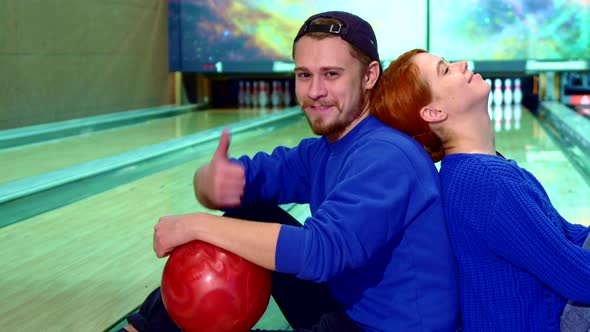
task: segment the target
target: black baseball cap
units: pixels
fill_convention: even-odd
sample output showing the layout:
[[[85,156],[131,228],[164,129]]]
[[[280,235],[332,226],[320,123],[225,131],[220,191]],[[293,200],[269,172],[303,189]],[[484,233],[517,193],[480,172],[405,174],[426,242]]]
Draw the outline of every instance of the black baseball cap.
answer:
[[[307,33],[314,32],[321,32],[332,33],[339,36],[344,40],[358,48],[373,61],[378,61],[381,67],[378,51],[376,36],[371,26],[368,22],[357,16],[347,12],[337,11],[330,11],[313,15],[307,19],[301,27],[294,40],[294,43],[301,37]],[[331,18],[340,20],[344,24],[311,24],[312,21],[319,18]]]

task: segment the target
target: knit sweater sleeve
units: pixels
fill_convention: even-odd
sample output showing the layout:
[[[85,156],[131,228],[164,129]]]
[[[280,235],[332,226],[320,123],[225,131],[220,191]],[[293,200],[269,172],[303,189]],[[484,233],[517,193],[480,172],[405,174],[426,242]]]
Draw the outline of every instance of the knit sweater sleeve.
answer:
[[[569,223],[568,221],[561,216],[559,216],[562,223],[565,236],[573,243],[579,246],[583,246],[584,242],[590,233],[590,228],[583,225]]]
[[[495,184],[496,188],[485,188],[495,193],[495,212],[487,224],[485,237],[491,250],[516,266],[529,272],[562,296],[569,299],[585,303],[590,303],[590,252],[580,246],[579,242],[585,231],[568,223],[563,224],[563,218],[557,214],[549,201],[540,190],[520,178],[514,179],[499,177]]]
[[[565,236],[572,242],[577,245],[582,246],[587,237],[590,232],[590,228],[582,225],[577,224],[573,224],[569,222],[559,214],[560,213],[551,206],[551,210],[555,213],[555,217],[561,222]],[[531,184],[539,190],[542,197],[546,198],[547,203],[550,203],[549,196],[541,184],[534,175],[525,169],[521,169],[525,178],[529,180]]]

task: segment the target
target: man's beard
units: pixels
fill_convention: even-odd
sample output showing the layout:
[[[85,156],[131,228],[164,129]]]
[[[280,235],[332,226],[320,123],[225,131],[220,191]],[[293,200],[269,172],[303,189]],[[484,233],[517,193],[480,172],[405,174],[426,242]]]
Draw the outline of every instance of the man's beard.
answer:
[[[366,97],[363,93],[363,90],[359,95],[360,97],[357,104],[352,107],[350,113],[345,113],[342,111],[342,107],[334,102],[313,102],[308,99],[304,100],[302,104],[303,109],[313,104],[325,106],[334,106],[338,111],[338,116],[330,123],[325,123],[323,118],[320,117],[314,120],[310,119],[310,117],[306,115],[307,120],[313,132],[317,135],[326,136],[343,131],[345,129],[362,114],[365,105]]]

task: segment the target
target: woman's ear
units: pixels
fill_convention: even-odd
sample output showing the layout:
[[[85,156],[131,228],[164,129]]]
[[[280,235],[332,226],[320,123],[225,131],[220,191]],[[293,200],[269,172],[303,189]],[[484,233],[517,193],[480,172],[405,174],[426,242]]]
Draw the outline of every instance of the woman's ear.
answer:
[[[372,61],[369,65],[366,72],[364,79],[365,85],[365,89],[367,90],[371,90],[375,85],[379,78],[380,72],[380,66],[378,62],[376,61]]]
[[[447,119],[447,113],[441,110],[435,108],[430,105],[423,107],[420,111],[420,116],[425,122],[430,123],[438,123],[443,121]]]

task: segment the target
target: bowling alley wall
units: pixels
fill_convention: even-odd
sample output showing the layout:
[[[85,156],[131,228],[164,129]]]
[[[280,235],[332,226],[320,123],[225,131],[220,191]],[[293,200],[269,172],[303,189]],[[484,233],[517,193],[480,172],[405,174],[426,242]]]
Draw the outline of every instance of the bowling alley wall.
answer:
[[[271,107],[268,96],[262,98],[262,106],[258,96],[272,93],[274,85],[289,82],[292,90],[292,45],[293,37],[303,21],[313,13],[335,9],[353,12],[366,19],[371,23],[377,35],[380,53],[384,66],[404,52],[413,48],[422,48],[451,60],[468,60],[470,69],[495,82],[499,79],[505,91],[507,79],[512,93],[516,90],[513,83],[516,79],[522,92],[522,103],[534,110],[543,98],[561,100],[564,90],[562,77],[573,71],[585,76],[590,69],[590,1],[539,0],[535,1],[515,0],[487,1],[483,0],[389,1],[252,1],[169,1],[170,70],[184,73],[185,86],[189,86],[188,95],[191,102],[205,101],[214,107]]]
[[[0,130],[136,109],[169,103],[168,40],[168,3],[162,0],[111,0],[107,1],[75,0],[55,0],[37,1],[1,0],[0,5]]]
[[[368,20],[375,30],[384,67],[404,52],[414,48],[422,48],[451,61],[467,59],[470,69],[493,81],[520,80],[524,104],[533,110],[543,100],[584,103],[590,84],[590,0],[468,0],[370,0],[360,1],[264,0],[248,1],[218,0],[214,1],[196,0],[56,0],[36,1],[2,0],[0,6],[0,129],[19,127],[168,104],[197,103],[213,108],[269,108],[295,106],[292,48],[293,38],[303,21],[314,13],[330,10],[350,11]]]

